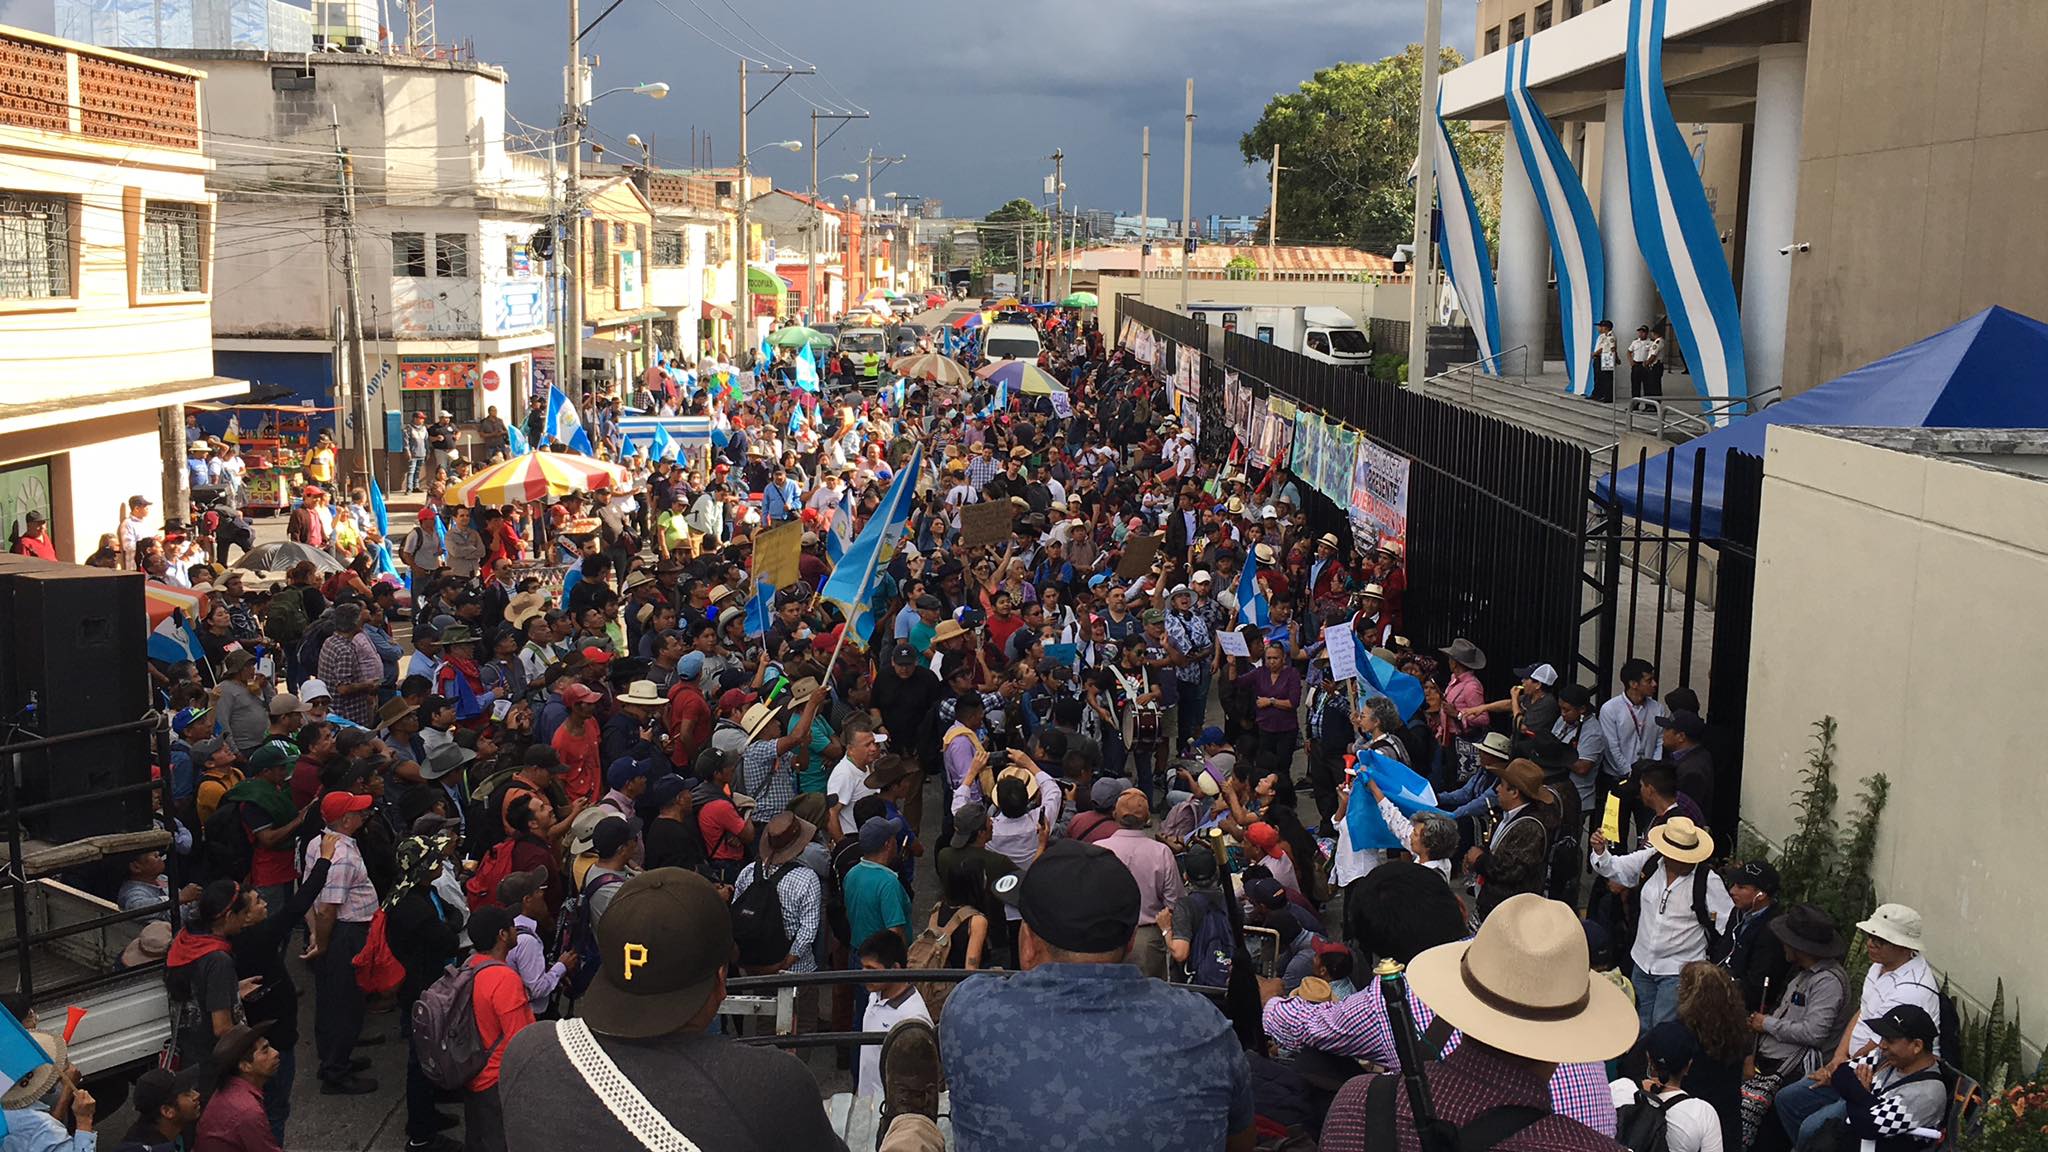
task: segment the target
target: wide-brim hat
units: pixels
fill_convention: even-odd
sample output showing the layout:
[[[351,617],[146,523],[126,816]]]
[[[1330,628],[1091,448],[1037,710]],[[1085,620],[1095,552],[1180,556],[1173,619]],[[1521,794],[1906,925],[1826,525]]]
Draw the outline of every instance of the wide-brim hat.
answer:
[[[790,707],[799,709],[808,703],[812,697],[820,690],[821,684],[815,677],[805,676],[793,682],[790,691]]]
[[[1466,638],[1458,637],[1448,646],[1438,650],[1450,659],[1468,668],[1476,671],[1484,668],[1486,663],[1485,654],[1474,644]]]
[[[652,680],[637,680],[632,683],[627,693],[616,698],[616,702],[621,704],[647,706],[660,706],[666,703],[666,698],[659,692]]]
[[[1889,903],[1879,906],[1868,919],[1858,923],[1856,927],[1865,934],[1898,946],[1918,951],[1923,949],[1923,931],[1922,918],[1916,910],[1901,904]]]
[[[418,711],[418,706],[405,701],[402,697],[395,697],[380,708],[377,718],[377,727],[386,729]]]
[[[742,727],[749,741],[758,738],[759,734],[768,724],[779,716],[779,708],[774,705],[763,703],[756,703],[749,708],[742,718]]]
[[[1538,803],[1553,804],[1558,801],[1555,792],[1544,783],[1544,770],[1535,761],[1524,758],[1517,758],[1502,766],[1487,765],[1487,770],[1506,782],[1524,796]]]
[[[53,1089],[69,1066],[66,1045],[60,1037],[43,1031],[31,1031],[30,1035],[42,1049],[49,1060],[25,1073],[0,1096],[0,1107],[10,1110],[26,1109]]]
[[[1715,845],[1711,833],[1695,824],[1688,816],[1674,816],[1649,831],[1647,838],[1660,855],[1679,863],[1700,863],[1712,857]]]
[[[1407,967],[1407,978],[1416,995],[1435,1013],[1472,1039],[1517,1056],[1547,1063],[1598,1063],[1629,1049],[1640,1028],[1635,1008],[1619,988],[1590,970],[1584,927],[1568,905],[1525,892],[1500,903],[1486,919],[1474,939],[1437,946],[1418,954]]]
[[[940,643],[967,634],[965,629],[955,620],[947,619],[940,622],[934,630],[933,643]]]
[[[535,617],[544,614],[546,609],[546,598],[538,592],[522,592],[514,595],[509,599],[504,618],[508,624],[521,629]]]
[[[892,755],[880,758],[868,769],[863,782],[865,786],[878,792],[884,790],[912,774],[914,763],[905,757]]]
[[[1507,734],[1500,732],[1489,732],[1486,737],[1475,745],[1476,750],[1481,754],[1498,758],[1504,762],[1513,759],[1512,740]]]
[[[123,969],[136,968],[153,961],[163,959],[167,956],[173,937],[171,926],[167,921],[155,920],[144,926],[135,938],[125,945],[120,954],[120,961]]]
[[[762,831],[761,852],[763,867],[772,868],[795,859],[816,836],[816,825],[786,810],[771,819]]]
[[[1028,795],[1034,803],[1039,799],[1040,787],[1036,774],[1020,766],[1012,765],[1003,769],[996,777],[996,784],[1008,779],[1020,780],[1025,786]]]
[[[1812,905],[1799,905],[1769,920],[1769,928],[1786,947],[1823,959],[1839,959],[1847,952],[1847,941],[1824,911]]]
[[[1341,542],[1335,534],[1331,533],[1326,533],[1318,538],[1317,543],[1321,545],[1325,545],[1334,549],[1341,549]]]

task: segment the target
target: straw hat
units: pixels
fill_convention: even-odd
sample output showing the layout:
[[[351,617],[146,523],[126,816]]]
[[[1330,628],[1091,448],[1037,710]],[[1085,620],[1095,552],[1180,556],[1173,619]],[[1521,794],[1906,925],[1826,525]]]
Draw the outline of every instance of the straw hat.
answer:
[[[0,1109],[17,1110],[26,1108],[47,1094],[57,1083],[69,1066],[66,1046],[62,1039],[48,1032],[34,1031],[29,1033],[50,1060],[28,1071],[0,1097]]]
[[[966,634],[966,630],[956,621],[951,619],[941,620],[934,630],[933,643],[940,643]]]
[[[643,679],[632,682],[627,693],[617,698],[617,703],[630,705],[651,706],[659,706],[666,703],[666,699],[657,688],[653,681]]]
[[[510,597],[504,616],[506,622],[516,628],[523,628],[534,617],[545,613],[546,599],[540,592],[521,592]]]
[[[760,733],[769,723],[778,718],[780,711],[776,706],[763,703],[757,703],[750,707],[742,716],[742,726],[749,741],[759,738]]]
[[[1550,1063],[1601,1062],[1626,1050],[1635,1040],[1639,1025],[1635,1009],[1619,989],[1590,970],[1584,927],[1567,905],[1526,892],[1509,898],[1494,909],[1472,940],[1440,945],[1417,955],[1406,970],[1411,988],[1426,1005],[1470,1038],[1517,1056]]]
[[[1003,769],[996,777],[997,785],[1007,779],[1016,779],[1023,782],[1028,795],[1034,803],[1038,800],[1040,788],[1036,775],[1020,766],[1012,765]]]
[[[1697,826],[1688,816],[1673,816],[1664,823],[1652,829],[1647,838],[1662,856],[1679,863],[1699,863],[1710,858],[1714,851],[1714,840],[1709,832]]]

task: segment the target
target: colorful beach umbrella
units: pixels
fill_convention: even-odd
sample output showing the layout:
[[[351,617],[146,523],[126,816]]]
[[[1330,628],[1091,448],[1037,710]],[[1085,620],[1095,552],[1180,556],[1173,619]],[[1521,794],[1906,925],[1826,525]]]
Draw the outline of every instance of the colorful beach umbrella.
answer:
[[[1061,302],[1061,306],[1072,308],[1093,308],[1098,307],[1099,302],[1095,293],[1084,291],[1076,291],[1066,296]]]
[[[1066,390],[1057,379],[1033,363],[1026,361],[1004,361],[985,366],[974,373],[977,377],[1029,395],[1047,395]]]
[[[170,616],[173,611],[182,609],[190,620],[198,622],[204,594],[155,580],[145,580],[145,609],[150,625],[154,627]]]
[[[830,348],[835,339],[830,335],[805,326],[794,325],[778,330],[769,337],[770,344],[779,348],[799,348],[807,345],[813,348]]]
[[[550,496],[624,486],[630,475],[625,469],[593,458],[569,453],[533,452],[491,466],[447,490],[447,504],[498,505],[535,501]]]
[[[972,378],[968,371],[956,361],[937,353],[923,353],[901,357],[891,362],[890,369],[901,376],[930,381],[938,384],[964,386],[971,383]]]

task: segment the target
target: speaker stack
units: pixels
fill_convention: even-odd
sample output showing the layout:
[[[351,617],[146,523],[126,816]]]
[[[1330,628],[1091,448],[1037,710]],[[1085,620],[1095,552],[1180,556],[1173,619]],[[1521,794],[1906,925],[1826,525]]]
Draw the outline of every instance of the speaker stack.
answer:
[[[146,661],[148,630],[142,574],[9,556],[0,561],[0,745],[80,733],[142,719],[151,705]],[[151,732],[138,729],[86,738],[7,756],[5,766],[15,774],[17,802],[24,807],[148,781],[153,756]],[[142,791],[32,814],[23,821],[26,835],[50,843],[146,828],[150,819],[149,794]]]

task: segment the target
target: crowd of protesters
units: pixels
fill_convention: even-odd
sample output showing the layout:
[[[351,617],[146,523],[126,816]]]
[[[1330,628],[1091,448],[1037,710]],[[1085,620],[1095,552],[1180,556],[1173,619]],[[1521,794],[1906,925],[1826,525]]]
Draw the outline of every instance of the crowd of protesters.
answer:
[[[1049,398],[922,382],[822,397],[763,367],[750,386],[651,400],[714,418],[718,446],[673,462],[629,458],[631,486],[498,509],[443,505],[451,458],[414,471],[427,505],[389,537],[320,496],[294,514],[305,542],[352,553],[340,573],[301,565],[270,590],[233,571],[204,578],[203,659],[152,667],[174,731],[168,773],[179,908],[127,962],[163,958],[175,1025],[165,1069],[139,1083],[129,1148],[290,1148],[293,1085],[310,1074],[327,1095],[368,1095],[366,1012],[391,1004],[408,1048],[402,1109],[409,1148],[545,1149],[574,1134],[594,1147],[835,1148],[815,1077],[792,1055],[738,1043],[720,1010],[731,977],[864,969],[866,984],[800,993],[799,1027],[888,1033],[847,1058],[857,1094],[879,1097],[884,1149],[943,1148],[940,1100],[956,1148],[1424,1148],[1402,1062],[1421,1062],[1439,1118],[1514,1150],[1639,1148],[1651,1127],[1673,1152],[1910,1147],[1943,1122],[1948,1093],[1935,1062],[1944,1010],[1912,910],[1889,904],[1856,926],[1872,961],[1859,989],[1848,986],[1845,929],[1812,907],[1779,908],[1770,864],[1733,861],[1695,698],[1658,698],[1655,668],[1632,660],[1604,702],[1532,653],[1503,698],[1487,699],[1488,654],[1465,638],[1420,649],[1406,640],[1402,547],[1317,521],[1287,471],[1197,450],[1163,383],[1089,325],[1044,318],[1046,367],[1069,386],[1061,417]],[[9,1090],[7,1151],[90,1150],[94,1105],[63,1073],[62,1043],[39,1033],[56,1073]],[[822,597],[837,551],[859,535],[915,460],[915,507],[855,606]],[[449,1084],[413,1013],[459,982],[487,1060]],[[1411,708],[1334,676],[1322,629],[1339,621],[1422,694]],[[755,537],[789,519],[803,523],[795,578],[760,586]],[[1399,805],[1356,768],[1360,757],[1398,761],[1432,786],[1435,805]],[[167,900],[165,855],[145,853],[117,877],[124,908]],[[971,508],[1008,504],[1003,538],[962,546]],[[1355,846],[1353,806],[1374,808],[1403,849]],[[1224,650],[1254,590],[1268,614],[1239,657]],[[1008,970],[945,985],[896,970]],[[1405,996],[1372,979],[1379,959],[1407,965]],[[362,561],[382,541],[411,586]],[[301,1037],[299,973],[310,974],[313,1028]]]

